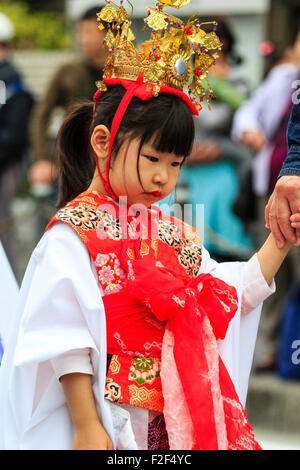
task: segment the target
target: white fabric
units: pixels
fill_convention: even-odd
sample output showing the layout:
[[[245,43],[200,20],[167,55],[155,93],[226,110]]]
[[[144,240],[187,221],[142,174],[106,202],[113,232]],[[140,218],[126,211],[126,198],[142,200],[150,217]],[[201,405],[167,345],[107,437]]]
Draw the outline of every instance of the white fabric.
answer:
[[[19,289],[18,285],[12,270],[9,263],[1,242],[0,243],[0,336],[2,340],[3,346],[5,347],[13,315],[15,305],[17,300]]]
[[[263,149],[255,156],[253,163],[254,182],[253,180],[254,189],[257,195],[266,195],[268,188],[270,159],[273,148],[272,141],[273,135],[279,125],[291,97],[293,91],[292,84],[299,76],[300,68],[294,64],[290,63],[284,63],[274,67],[250,99],[241,106],[235,114],[232,127],[232,138],[240,142],[243,132],[251,130],[261,130],[268,140]]]
[[[268,297],[275,292],[276,288],[274,278],[271,283],[270,287],[266,282],[262,274],[258,258],[256,253],[246,264],[245,268],[244,279],[244,286],[242,300],[242,306],[241,308],[242,314],[246,314],[250,312],[260,304]]]
[[[59,379],[64,375],[72,373],[80,373],[84,374],[93,375],[93,369],[90,356],[91,351],[87,348],[79,349],[68,351],[65,353],[52,359],[51,362],[56,378]]]
[[[55,223],[43,237],[34,251],[25,274],[19,297],[12,330],[5,352],[0,370],[0,449],[72,449],[73,428],[64,394],[60,383],[57,379],[51,361],[60,356],[73,350],[89,348],[94,372],[93,379],[93,390],[100,419],[117,448],[138,448],[132,434],[128,410],[104,400],[104,392],[106,373],[106,331],[105,314],[96,271],[92,260],[83,242],[70,227],[62,223]],[[261,308],[261,304],[249,314],[241,316],[240,308],[231,323],[225,340],[219,342],[220,352],[243,403],[245,403],[249,376]],[[203,249],[203,261],[200,272],[208,272],[236,286],[241,301],[246,263],[225,263],[219,264],[211,260],[207,252]],[[272,289],[266,288],[266,293],[270,294]]]
[[[148,425],[152,412],[144,408],[133,406],[126,404],[112,404],[112,407],[116,406],[126,410],[130,417],[131,422],[131,426],[127,426],[123,431],[120,439],[119,435],[119,447],[122,443],[121,440],[124,441],[125,437],[130,441],[130,436],[133,434],[138,450],[148,450]],[[123,446],[118,448],[126,449],[123,443]]]
[[[53,358],[73,349],[90,348],[93,367],[95,374],[93,378],[93,388],[98,412],[103,424],[115,443],[112,416],[109,405],[104,399],[104,393],[106,370],[106,333],[105,314],[95,270],[85,246],[71,228],[59,223],[50,229],[42,238],[31,258],[22,283],[11,336],[5,350],[0,371],[0,449],[72,449],[73,429],[62,387],[56,378],[50,362]]]

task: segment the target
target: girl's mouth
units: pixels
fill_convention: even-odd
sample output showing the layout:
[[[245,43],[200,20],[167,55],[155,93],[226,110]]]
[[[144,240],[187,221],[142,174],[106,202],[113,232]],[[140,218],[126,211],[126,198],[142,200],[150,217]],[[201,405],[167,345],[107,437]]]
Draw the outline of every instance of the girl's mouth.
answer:
[[[159,191],[155,191],[147,193],[148,194],[149,194],[155,197],[159,197],[163,194]]]

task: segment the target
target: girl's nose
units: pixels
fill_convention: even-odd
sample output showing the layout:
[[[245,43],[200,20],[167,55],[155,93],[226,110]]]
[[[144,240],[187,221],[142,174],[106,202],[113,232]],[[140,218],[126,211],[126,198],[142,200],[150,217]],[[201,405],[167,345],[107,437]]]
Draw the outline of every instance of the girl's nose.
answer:
[[[159,172],[155,174],[153,179],[154,181],[154,183],[163,185],[167,183],[168,181],[168,175],[166,171],[159,171]]]

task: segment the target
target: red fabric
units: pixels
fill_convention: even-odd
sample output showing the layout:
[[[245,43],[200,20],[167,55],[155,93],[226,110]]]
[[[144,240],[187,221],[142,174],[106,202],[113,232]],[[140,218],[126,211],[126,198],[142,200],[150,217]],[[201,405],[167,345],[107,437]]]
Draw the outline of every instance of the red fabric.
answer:
[[[133,81],[115,78],[106,78],[103,80],[108,88],[118,85],[122,86],[127,90],[118,108],[113,120],[110,139],[106,169],[106,180],[104,179],[100,170],[97,157],[94,153],[98,173],[105,186],[105,190],[109,193],[114,200],[118,199],[109,182],[109,174],[111,154],[115,138],[125,113],[131,101],[133,96],[135,96],[144,101],[146,101],[153,98],[153,88],[157,85],[143,82],[143,76],[141,73],[136,81]],[[165,86],[159,86],[160,90],[159,93],[166,93],[176,95],[185,102],[193,115],[198,115],[199,111],[189,97],[183,92],[174,88]],[[98,103],[104,92],[98,90],[94,96],[94,103],[95,101],[93,121],[95,114]]]
[[[106,78],[103,80],[107,87],[109,88],[113,86],[120,85],[124,87],[127,90],[134,88],[134,96],[135,96],[144,101],[146,101],[153,98],[153,88],[157,85],[150,83],[143,83],[143,77],[141,74],[136,81],[132,81],[123,79],[115,78]],[[165,93],[172,94],[177,96],[185,102],[190,109],[193,115],[198,115],[199,111],[193,102],[183,91],[176,89],[172,87],[158,85],[159,86],[160,90],[159,93]],[[104,93],[99,90],[95,93],[94,98],[95,102],[98,102],[101,97]]]
[[[147,338],[147,343],[161,344],[163,339],[164,327],[160,330],[156,328],[150,323],[145,321],[145,318],[156,318],[151,311],[141,302],[137,302],[136,299],[129,295],[127,290],[123,289],[120,293],[104,296],[103,301],[106,313],[107,339],[107,353],[115,355],[120,354],[120,346],[115,335],[116,330],[124,343],[129,346],[131,355],[153,357],[161,357],[161,348],[154,345],[149,352],[143,347]],[[161,325],[165,327],[165,322]]]

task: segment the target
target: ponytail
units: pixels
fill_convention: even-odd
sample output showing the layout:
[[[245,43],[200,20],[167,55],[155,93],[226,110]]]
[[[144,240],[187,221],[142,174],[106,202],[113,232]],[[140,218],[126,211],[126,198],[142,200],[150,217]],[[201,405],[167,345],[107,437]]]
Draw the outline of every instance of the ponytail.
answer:
[[[88,188],[93,177],[95,169],[95,163],[90,142],[90,133],[93,115],[93,102],[88,101],[84,101],[74,105],[65,119],[59,132],[57,140],[59,168],[59,193],[57,207],[59,209],[66,205],[66,204]]]

